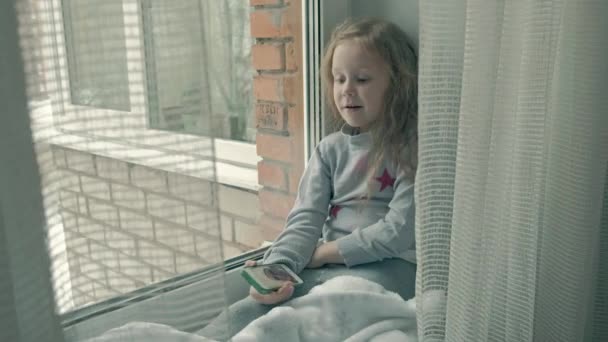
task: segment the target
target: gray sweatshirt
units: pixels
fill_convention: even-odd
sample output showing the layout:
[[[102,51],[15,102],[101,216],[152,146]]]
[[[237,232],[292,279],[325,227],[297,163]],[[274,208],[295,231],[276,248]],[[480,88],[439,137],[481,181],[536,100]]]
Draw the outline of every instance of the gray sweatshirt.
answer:
[[[287,220],[285,229],[277,238],[265,255],[263,264],[284,263],[298,274],[307,265],[320,239],[324,242],[337,241],[339,252],[349,267],[360,264],[373,262],[388,258],[402,258],[415,262],[415,245],[414,224],[415,220],[414,191],[414,184],[393,166],[386,163],[379,169],[368,187],[367,166],[368,151],[371,145],[371,137],[369,133],[352,135],[353,129],[346,124],[340,132],[333,133],[322,140],[313,153],[300,182],[297,198]]]

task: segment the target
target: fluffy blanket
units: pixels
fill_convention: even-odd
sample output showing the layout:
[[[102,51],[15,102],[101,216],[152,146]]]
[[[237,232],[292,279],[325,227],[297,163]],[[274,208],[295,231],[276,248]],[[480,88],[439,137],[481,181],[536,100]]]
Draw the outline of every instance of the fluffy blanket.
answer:
[[[320,341],[346,341],[350,342],[367,341],[417,341],[415,299],[405,301],[395,293],[387,291],[380,285],[358,277],[342,276],[332,279],[312,289],[309,294],[293,300],[275,308],[265,315],[252,322],[233,338],[233,342],[266,341],[291,341],[295,342]],[[123,341],[168,341],[191,342],[211,342],[212,340],[193,334],[178,331],[170,327],[158,324],[135,322],[109,331],[90,342]]]

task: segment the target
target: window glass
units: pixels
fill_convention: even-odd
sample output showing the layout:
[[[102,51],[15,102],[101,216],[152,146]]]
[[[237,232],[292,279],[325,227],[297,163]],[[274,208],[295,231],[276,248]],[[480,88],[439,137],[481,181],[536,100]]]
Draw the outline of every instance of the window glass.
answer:
[[[255,136],[252,120],[252,73],[250,53],[252,41],[249,31],[249,0],[211,1],[185,0],[181,1],[163,0],[146,0],[144,4],[143,19],[149,115],[149,120],[151,128],[209,136],[241,141],[253,141]]]
[[[123,111],[130,111],[127,68],[126,46],[122,5],[122,0],[105,0],[101,2],[95,2],[88,0],[63,0],[63,12],[71,98],[71,103],[93,107]]]

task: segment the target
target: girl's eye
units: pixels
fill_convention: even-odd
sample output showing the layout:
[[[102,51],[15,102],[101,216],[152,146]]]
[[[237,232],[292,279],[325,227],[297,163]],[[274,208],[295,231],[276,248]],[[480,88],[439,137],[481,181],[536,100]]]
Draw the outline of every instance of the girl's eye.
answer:
[[[356,80],[360,83],[365,83],[369,81],[369,78],[359,78]]]
[[[340,84],[344,83],[345,82],[345,78],[335,78],[334,81]]]

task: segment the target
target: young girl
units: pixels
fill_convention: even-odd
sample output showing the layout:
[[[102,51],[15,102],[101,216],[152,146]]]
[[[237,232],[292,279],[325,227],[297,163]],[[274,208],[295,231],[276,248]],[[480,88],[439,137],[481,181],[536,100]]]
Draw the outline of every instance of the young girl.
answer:
[[[286,227],[267,252],[261,264],[281,263],[286,265],[303,278],[304,284],[295,289],[289,282],[273,293],[264,295],[251,288],[250,297],[229,307],[231,337],[250,322],[270,310],[272,305],[305,294],[314,286],[336,276],[346,274],[361,276],[376,282],[408,299],[414,296],[415,265],[405,260],[413,261],[415,257],[414,214],[414,179],[417,161],[417,58],[407,37],[396,25],[379,19],[348,20],[335,30],[325,53],[322,68],[328,99],[341,130],[324,138],[314,151],[301,180],[296,202],[287,219]],[[214,323],[202,331],[202,336],[222,338],[215,330],[223,328]],[[247,265],[251,266],[256,264],[250,260]]]

